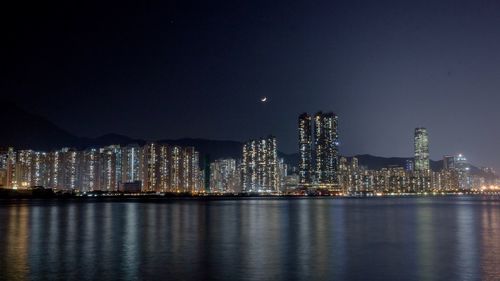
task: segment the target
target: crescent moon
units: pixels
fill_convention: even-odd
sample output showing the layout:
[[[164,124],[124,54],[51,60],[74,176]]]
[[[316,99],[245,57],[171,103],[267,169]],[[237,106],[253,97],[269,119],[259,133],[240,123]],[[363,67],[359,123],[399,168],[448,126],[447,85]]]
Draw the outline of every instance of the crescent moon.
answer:
[[[262,99],[261,97],[261,102],[266,102],[267,101],[267,97],[263,97]]]

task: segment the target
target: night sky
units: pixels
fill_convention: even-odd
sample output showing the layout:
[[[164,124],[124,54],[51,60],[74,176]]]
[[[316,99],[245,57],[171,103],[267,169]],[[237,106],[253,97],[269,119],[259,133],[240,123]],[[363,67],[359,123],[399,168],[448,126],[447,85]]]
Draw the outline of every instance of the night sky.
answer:
[[[21,2],[2,8],[1,80],[0,93],[30,111],[44,116],[75,135],[93,137],[112,132],[145,139],[196,137],[215,139],[244,140],[270,134],[277,135],[280,150],[291,153],[297,150],[297,117],[301,112],[332,111],[339,115],[341,151],[344,155],[367,153],[383,156],[411,156],[413,152],[413,129],[419,125],[429,129],[431,157],[439,160],[444,154],[465,153],[472,163],[500,168],[500,1],[420,1],[199,1],[163,1],[159,4],[148,1],[111,3],[70,1],[32,4]],[[268,103],[260,103],[261,96],[268,96]]]

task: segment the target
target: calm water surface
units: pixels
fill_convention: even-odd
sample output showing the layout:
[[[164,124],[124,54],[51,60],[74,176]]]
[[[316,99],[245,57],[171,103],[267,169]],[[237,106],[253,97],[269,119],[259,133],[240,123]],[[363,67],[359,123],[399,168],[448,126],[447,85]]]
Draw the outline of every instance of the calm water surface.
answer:
[[[500,200],[493,198],[470,197],[440,198],[343,199],[239,200],[216,200],[86,201],[54,201],[48,200],[0,201],[0,279],[9,280],[267,280],[500,280]]]

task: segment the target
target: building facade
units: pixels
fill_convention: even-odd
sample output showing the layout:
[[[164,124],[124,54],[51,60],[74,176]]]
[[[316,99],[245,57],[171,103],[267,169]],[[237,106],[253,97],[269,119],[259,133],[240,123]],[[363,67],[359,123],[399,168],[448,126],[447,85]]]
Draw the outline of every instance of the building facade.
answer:
[[[414,136],[414,170],[422,172],[430,170],[429,157],[429,145],[427,129],[425,128],[416,128]]]
[[[277,155],[277,145],[275,137],[270,136],[259,140],[252,140],[244,144],[243,148],[242,171],[242,187],[244,192],[278,192],[281,186],[278,168],[279,170]]]
[[[238,162],[234,159],[218,159],[210,164],[210,192],[215,193],[231,193],[240,192],[241,190],[240,170]]]
[[[192,147],[171,146],[166,144],[149,143],[141,147],[137,145],[131,145],[124,147],[113,145],[100,148],[90,148],[82,151],[66,148],[50,152],[41,152],[30,150],[12,150],[0,151],[0,186],[8,188],[27,188],[38,186],[62,190],[95,191],[117,191],[127,189],[136,190],[139,184],[142,191],[151,192],[198,192],[201,187],[199,163],[199,153]]]
[[[299,184],[302,186],[311,186],[331,188],[338,186],[339,182],[338,172],[339,166],[338,160],[339,156],[338,118],[335,114],[330,112],[326,113],[318,112],[312,117],[306,113],[300,114],[298,123],[299,129],[299,152],[300,156],[299,163]]]
[[[298,124],[299,130],[299,184],[304,185],[311,184],[313,180],[313,168],[312,157],[313,149],[312,126],[312,121],[311,116],[306,113],[304,113],[299,116]]]

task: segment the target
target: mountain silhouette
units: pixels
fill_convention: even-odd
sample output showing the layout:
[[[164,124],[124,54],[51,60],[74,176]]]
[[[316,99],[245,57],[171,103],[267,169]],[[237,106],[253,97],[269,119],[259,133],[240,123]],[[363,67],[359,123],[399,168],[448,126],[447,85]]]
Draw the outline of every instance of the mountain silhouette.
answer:
[[[62,129],[46,119],[38,115],[29,113],[15,104],[7,101],[3,103],[0,112],[0,120],[2,120],[2,133],[0,139],[0,145],[5,146],[12,146],[18,149],[48,150],[76,144],[80,141],[77,137]]]

